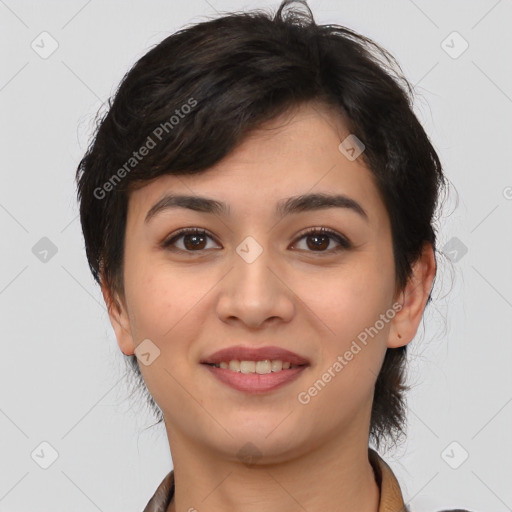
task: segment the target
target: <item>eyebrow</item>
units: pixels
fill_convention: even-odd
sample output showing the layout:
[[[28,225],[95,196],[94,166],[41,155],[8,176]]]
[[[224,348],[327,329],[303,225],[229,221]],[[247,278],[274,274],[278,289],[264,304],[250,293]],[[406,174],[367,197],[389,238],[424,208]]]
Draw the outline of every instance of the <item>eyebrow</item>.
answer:
[[[362,217],[365,221],[369,221],[368,214],[360,204],[355,200],[343,194],[334,195],[322,193],[316,193],[312,194],[306,194],[292,197],[279,201],[276,206],[275,215],[281,218],[290,214],[294,214],[306,211],[314,211],[334,207],[352,210]],[[200,196],[167,194],[150,208],[146,215],[144,223],[147,223],[155,216],[162,211],[174,208],[184,208],[199,212],[226,216],[230,216],[230,208],[226,203]]]

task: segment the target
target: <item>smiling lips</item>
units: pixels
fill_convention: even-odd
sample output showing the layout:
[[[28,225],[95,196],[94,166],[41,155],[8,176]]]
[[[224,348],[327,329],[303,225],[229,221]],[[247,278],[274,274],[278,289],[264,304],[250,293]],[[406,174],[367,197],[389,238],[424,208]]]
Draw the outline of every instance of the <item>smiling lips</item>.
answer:
[[[220,350],[200,361],[220,381],[240,391],[255,393],[264,393],[278,388],[294,380],[309,365],[309,361],[295,353],[275,346],[256,348],[250,348],[239,345]]]
[[[228,362],[232,360],[247,361],[280,360],[288,362],[292,365],[299,366],[310,364],[308,360],[291,351],[275,346],[256,348],[239,345],[220,350],[204,358],[199,362],[207,364],[218,364],[222,362]]]

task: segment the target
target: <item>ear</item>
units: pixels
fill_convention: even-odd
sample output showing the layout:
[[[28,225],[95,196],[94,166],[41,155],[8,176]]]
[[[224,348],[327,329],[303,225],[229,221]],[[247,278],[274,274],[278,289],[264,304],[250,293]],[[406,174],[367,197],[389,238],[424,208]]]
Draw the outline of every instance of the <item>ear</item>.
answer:
[[[130,321],[126,305],[124,299],[120,298],[117,294],[113,294],[106,284],[102,275],[101,280],[101,289],[105,303],[106,303],[110,321],[114,329],[118,345],[123,353],[126,355],[134,355],[135,347],[133,340],[130,327]]]
[[[404,290],[399,293],[398,302],[402,307],[396,314],[391,323],[387,345],[390,348],[395,348],[406,345],[413,339],[417,332],[432,286],[436,271],[436,262],[433,248],[431,243],[428,242],[424,244],[420,258],[413,265],[413,270],[411,275]]]

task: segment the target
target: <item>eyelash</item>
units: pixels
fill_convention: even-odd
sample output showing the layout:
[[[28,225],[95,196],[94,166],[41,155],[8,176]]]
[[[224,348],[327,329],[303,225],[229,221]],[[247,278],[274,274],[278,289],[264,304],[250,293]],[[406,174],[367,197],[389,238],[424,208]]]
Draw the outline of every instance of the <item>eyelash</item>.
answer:
[[[330,254],[339,252],[345,250],[351,249],[352,245],[347,238],[328,228],[320,227],[322,228],[310,228],[300,234],[296,240],[299,241],[307,236],[318,235],[327,235],[339,243],[340,245],[336,248],[324,251],[305,251],[318,255]],[[196,252],[199,253],[203,252],[205,249],[194,251],[179,249],[172,246],[176,241],[186,235],[192,234],[209,237],[214,239],[213,235],[204,229],[196,228],[184,228],[173,234],[171,238],[166,239],[161,245],[161,247],[173,252],[192,253]]]

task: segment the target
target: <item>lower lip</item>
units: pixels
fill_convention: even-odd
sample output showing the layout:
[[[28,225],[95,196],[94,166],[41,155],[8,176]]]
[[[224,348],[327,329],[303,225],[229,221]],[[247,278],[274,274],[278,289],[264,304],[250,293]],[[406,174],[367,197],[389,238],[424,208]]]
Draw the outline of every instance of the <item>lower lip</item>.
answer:
[[[307,366],[300,366],[295,368],[264,374],[251,373],[245,374],[240,372],[236,372],[231,370],[203,364],[211,373],[215,378],[237,390],[250,393],[263,393],[275,390],[295,380]]]

